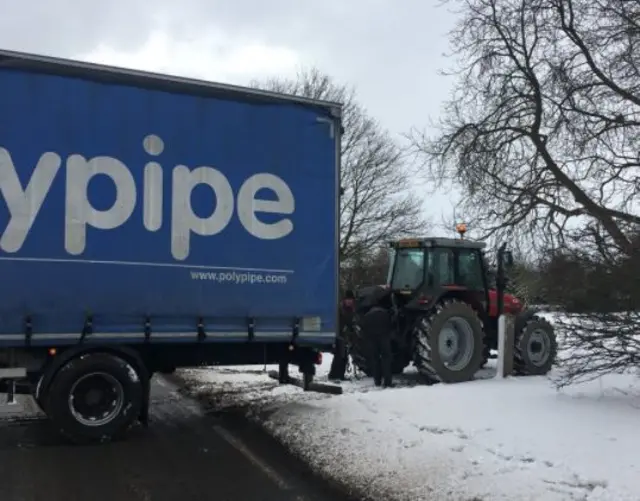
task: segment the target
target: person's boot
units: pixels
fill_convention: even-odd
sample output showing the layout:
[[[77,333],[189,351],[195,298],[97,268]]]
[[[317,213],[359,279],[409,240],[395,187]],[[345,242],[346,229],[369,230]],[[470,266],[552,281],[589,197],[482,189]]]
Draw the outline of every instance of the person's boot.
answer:
[[[390,357],[386,357],[383,361],[382,373],[383,387],[387,388],[389,387],[393,387],[392,376],[392,370]]]
[[[373,373],[374,385],[379,388],[382,384],[382,372],[379,367],[379,365],[374,362],[374,366]]]
[[[380,387],[382,385],[383,377],[382,371],[379,362],[375,361],[374,360],[373,375],[374,383],[376,387]]]
[[[392,372],[390,363],[386,363],[383,372],[383,387],[385,388],[389,388],[394,386],[392,379]]]

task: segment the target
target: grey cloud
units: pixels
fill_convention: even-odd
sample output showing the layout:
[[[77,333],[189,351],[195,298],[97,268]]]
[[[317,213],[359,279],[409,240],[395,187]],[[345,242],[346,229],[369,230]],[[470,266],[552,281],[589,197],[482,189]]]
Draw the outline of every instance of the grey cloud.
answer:
[[[333,0],[313,1],[291,0],[157,0],[151,3],[147,0],[34,0],[4,2],[0,23],[0,47],[67,57],[85,56],[102,44],[123,52],[134,51],[144,43],[154,29],[164,29],[175,39],[195,41],[211,33],[231,36],[236,41],[251,39],[300,51],[305,65],[315,65],[343,82],[354,84],[364,105],[390,130],[401,133],[414,125],[425,126],[430,116],[435,116],[448,93],[448,84],[436,71],[447,63],[440,55],[447,49],[446,33],[456,19],[443,8],[437,8],[433,0]]]
[[[8,49],[62,56],[69,56],[91,50],[101,43],[107,43],[115,48],[126,50],[144,42],[151,24],[151,17],[141,0],[126,1],[122,0],[99,2],[92,2],[81,0],[38,0],[34,2],[5,2],[0,19],[0,47]]]
[[[304,55],[306,65],[315,65],[344,81],[356,84],[361,97],[373,112],[385,120],[386,125],[395,130],[426,122],[426,116],[437,112],[439,104],[446,95],[446,86],[435,70],[444,64],[439,55],[446,49],[445,31],[452,25],[452,17],[442,8],[435,8],[432,2],[423,0],[326,0],[322,2],[303,2],[299,0],[179,0],[157,0],[153,3],[143,0],[113,0],[98,2],[83,0],[36,0],[36,2],[7,2],[0,17],[0,47],[71,57],[86,55],[102,43],[122,52],[133,51],[146,41],[153,29],[163,28],[178,39],[195,40],[211,32],[219,31],[238,40],[245,38],[296,49]]]
[[[174,30],[198,30],[219,28],[239,36],[256,37],[268,43],[295,48],[305,55],[305,64],[314,65],[344,81],[356,84],[361,97],[374,114],[385,120],[387,126],[396,130],[426,123],[428,115],[437,114],[440,103],[447,93],[447,84],[436,72],[446,63],[440,55],[447,50],[446,31],[452,27],[454,17],[443,8],[436,8],[433,2],[418,0],[393,1],[389,0],[326,0],[322,2],[303,2],[299,0],[245,0],[219,7],[221,2],[188,2],[194,8],[183,10],[174,17]]]

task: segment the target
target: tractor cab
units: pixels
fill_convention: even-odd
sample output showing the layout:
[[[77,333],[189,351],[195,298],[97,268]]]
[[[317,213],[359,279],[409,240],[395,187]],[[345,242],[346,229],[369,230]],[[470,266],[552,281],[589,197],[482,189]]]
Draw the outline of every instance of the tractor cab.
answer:
[[[465,239],[466,225],[460,223],[456,228],[461,238],[426,237],[401,239],[389,243],[391,250],[387,281],[387,287],[394,298],[405,304],[415,301],[419,304],[427,304],[438,300],[446,295],[456,295],[489,317],[497,316],[498,299],[497,282],[501,279],[504,287],[506,269],[513,265],[513,258],[510,252],[501,247],[498,253],[498,277],[494,274],[487,264],[484,251],[487,243]],[[505,295],[505,310],[516,313],[521,306],[518,300],[510,295]]]
[[[445,287],[463,288],[476,291],[484,291],[488,288],[487,277],[487,267],[485,262],[483,250],[486,243],[448,238],[419,238],[403,239],[390,243],[391,251],[389,270],[387,284],[391,290],[401,293],[410,294],[422,288]]]

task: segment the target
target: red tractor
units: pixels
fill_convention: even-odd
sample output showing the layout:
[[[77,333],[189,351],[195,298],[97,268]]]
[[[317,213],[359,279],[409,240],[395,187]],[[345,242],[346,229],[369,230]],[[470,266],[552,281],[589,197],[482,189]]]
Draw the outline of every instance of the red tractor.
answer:
[[[428,382],[456,383],[471,380],[487,361],[490,351],[498,348],[498,324],[499,310],[515,315],[514,371],[520,375],[542,375],[548,373],[555,361],[557,345],[554,329],[548,321],[537,315],[537,310],[525,310],[521,302],[514,296],[502,293],[505,283],[505,271],[513,262],[511,254],[502,247],[498,253],[498,272],[496,289],[484,256],[485,243],[463,239],[437,238],[401,239],[390,243],[391,253],[387,284],[360,289],[356,293],[356,316],[347,336],[347,342],[354,365],[366,374],[371,375],[371,365],[367,359],[366,339],[368,334],[359,328],[359,320],[368,315],[380,315],[382,310],[390,316],[392,324],[393,372],[399,374],[412,362]]]

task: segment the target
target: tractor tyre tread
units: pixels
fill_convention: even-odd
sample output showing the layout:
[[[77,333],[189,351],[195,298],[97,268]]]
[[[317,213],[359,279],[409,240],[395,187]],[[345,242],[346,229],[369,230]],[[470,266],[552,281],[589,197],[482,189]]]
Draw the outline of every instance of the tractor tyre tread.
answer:
[[[483,323],[478,314],[470,305],[456,299],[448,299],[437,304],[433,310],[419,321],[414,331],[415,338],[414,363],[419,372],[428,384],[441,383],[458,383],[472,380],[483,364],[485,349]],[[445,367],[433,350],[432,345],[437,344],[437,338],[439,331],[433,330],[442,328],[441,324],[450,316],[462,316],[469,322],[474,332],[474,351],[468,366],[459,371],[451,371]]]
[[[556,333],[551,323],[546,319],[537,315],[533,315],[525,324],[521,330],[515,334],[514,347],[514,365],[513,363],[514,374],[521,376],[533,376],[546,375],[552,368],[556,359],[558,346]],[[546,363],[541,366],[537,366],[531,363],[528,357],[526,348],[529,335],[537,328],[543,328],[547,333],[549,337],[550,347],[550,353]]]

